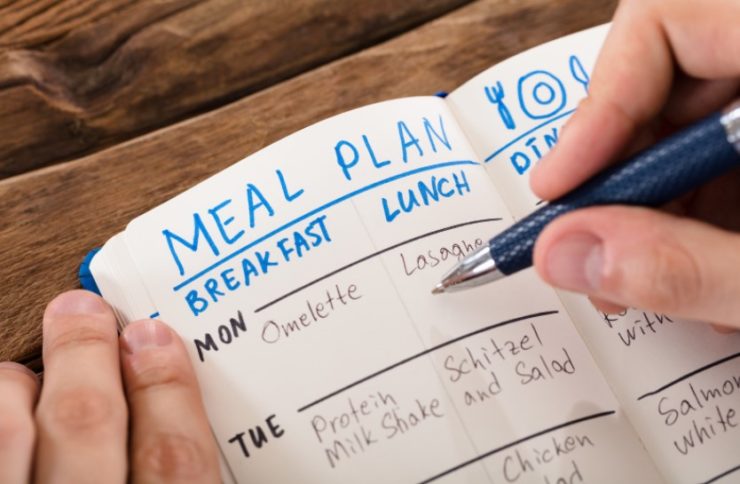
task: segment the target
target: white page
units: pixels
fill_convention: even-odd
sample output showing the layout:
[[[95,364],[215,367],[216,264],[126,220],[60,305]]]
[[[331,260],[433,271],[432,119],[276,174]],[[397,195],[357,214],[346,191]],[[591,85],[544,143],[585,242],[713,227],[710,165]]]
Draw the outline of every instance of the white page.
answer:
[[[477,153],[484,162],[488,172],[515,217],[520,218],[534,209],[539,201],[529,188],[528,176],[531,169],[558,139],[559,131],[587,93],[588,82],[597,55],[609,27],[604,25],[555,40],[503,61],[471,79],[449,95],[447,100]]]
[[[93,257],[90,268],[99,290],[109,298],[117,303],[113,306],[119,325],[124,326],[140,318],[155,318],[159,315],[148,294],[145,287],[141,285],[141,278],[131,258],[125,242],[123,233],[119,233],[107,241],[103,248]]]
[[[182,336],[194,362],[215,436],[237,482],[418,482],[432,479],[451,482],[555,482],[564,477],[573,482],[655,482],[660,480],[554,293],[529,274],[514,277],[490,290],[486,288],[435,298],[429,292],[451,262],[512,222],[510,216],[442,99],[430,98],[402,99],[365,107],[319,123],[257,153],[132,222],[125,233],[126,242],[156,308]],[[257,264],[257,251],[269,252],[272,265],[245,285],[241,271],[245,260]],[[419,183],[435,185],[440,193],[406,212],[399,210],[399,196],[407,203],[410,189],[421,200]],[[255,447],[248,431],[260,425],[268,441]],[[262,201],[250,220],[246,191],[250,185],[254,203]],[[299,259],[294,252],[302,233],[310,246]],[[195,223],[202,223],[197,249],[191,250]],[[197,347],[195,340],[206,341],[213,337],[212,350]],[[337,163],[336,146],[345,156],[346,171]],[[359,162],[351,164],[353,150],[342,139],[356,147]],[[400,132],[408,143],[405,161]],[[293,250],[286,262],[280,247]],[[197,304],[189,304],[187,293],[196,294]],[[207,296],[209,286],[217,302]]]
[[[740,359],[740,334],[719,334],[706,324],[683,320],[662,314],[633,309],[619,315],[606,315],[599,313],[582,298],[570,294],[564,296],[569,311],[580,324],[579,330],[598,352],[599,364],[609,378],[625,409],[640,432],[646,446],[668,480],[683,483],[707,482],[731,470],[724,482],[733,482],[738,479],[740,436]]]
[[[727,479],[740,479],[740,432],[738,428],[740,407],[740,335],[720,335],[707,326],[635,309],[618,316],[602,316],[581,296],[562,294],[563,299],[575,322],[654,460],[669,481],[684,483],[707,482],[729,471]],[[531,50],[490,69],[468,82],[448,98],[458,118],[482,159],[496,154],[485,167],[515,216],[522,217],[536,209],[537,199],[528,188],[528,170],[517,171],[512,156],[522,164],[521,152],[534,162],[533,146],[537,146],[543,156],[548,150],[544,137],[557,138],[557,131],[586,93],[582,80],[589,78],[579,69],[571,69],[571,60],[575,55],[587,73],[591,71],[607,28],[599,27]],[[553,99],[552,115],[544,119],[530,119],[520,105],[535,102],[533,90],[524,91],[522,104],[517,99],[518,80],[530,76],[532,72],[548,72],[554,77],[535,75],[552,86],[563,86],[563,94]],[[504,92],[504,100],[517,129],[506,129],[496,105],[490,104],[483,89],[500,81]],[[659,392],[652,393],[677,380],[681,380]],[[702,394],[720,395],[705,399]]]

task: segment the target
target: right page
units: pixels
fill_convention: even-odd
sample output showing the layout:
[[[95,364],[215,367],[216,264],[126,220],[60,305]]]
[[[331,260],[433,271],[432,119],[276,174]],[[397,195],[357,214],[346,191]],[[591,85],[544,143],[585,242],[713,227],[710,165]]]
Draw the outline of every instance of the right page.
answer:
[[[560,293],[566,308],[659,469],[670,482],[686,483],[737,482],[740,476],[740,335],[720,335],[706,324],[680,320],[668,315],[633,309],[617,315],[600,314],[583,296]],[[485,160],[487,170],[514,216],[520,218],[533,211],[541,203],[529,189],[528,172],[557,141],[560,129],[587,93],[592,68],[609,27],[601,26],[548,43],[492,67],[450,94],[448,102],[480,158]]]

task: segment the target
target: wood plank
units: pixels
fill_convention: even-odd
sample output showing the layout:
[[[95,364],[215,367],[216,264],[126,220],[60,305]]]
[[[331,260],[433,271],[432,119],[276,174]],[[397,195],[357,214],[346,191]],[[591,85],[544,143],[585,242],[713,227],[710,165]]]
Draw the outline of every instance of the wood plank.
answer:
[[[357,0],[350,2],[331,0],[274,1],[214,0],[170,0],[153,2],[148,0],[58,0],[16,1],[0,5],[0,179],[85,154],[221,105],[352,52],[360,50],[452,10],[471,0]]]
[[[391,98],[450,90],[490,65],[524,49],[550,39],[606,21],[615,9],[614,0],[488,0],[470,5],[400,37],[285,82],[210,113],[79,160],[0,182],[0,248],[0,278],[5,289],[0,295],[0,359],[28,360],[39,353],[40,319],[44,304],[59,291],[77,286],[76,270],[85,253],[122,229],[130,219],[258,149],[320,119],[368,103]]]

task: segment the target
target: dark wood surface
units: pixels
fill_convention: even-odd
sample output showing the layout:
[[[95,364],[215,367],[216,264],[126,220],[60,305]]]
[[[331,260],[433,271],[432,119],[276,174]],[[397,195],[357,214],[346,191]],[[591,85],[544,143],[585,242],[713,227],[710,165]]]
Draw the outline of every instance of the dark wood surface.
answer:
[[[358,51],[459,7],[471,0],[355,0],[351,1],[311,0],[294,1],[194,0],[144,1],[104,0],[14,1],[0,8],[0,154],[0,177],[6,177],[83,155],[225,104],[327,62]]]
[[[268,34],[249,45],[287,42],[281,47],[267,47],[260,65],[275,65],[280,55],[292,66],[266,75],[260,70],[230,65],[242,62],[236,51],[192,39],[193,30],[159,29],[157,20],[148,23],[150,32],[137,41],[157,62],[136,66],[137,75],[166,77],[156,85],[170,89],[164,96],[158,91],[148,96],[149,107],[130,100],[123,116],[106,114],[106,132],[80,150],[61,154],[47,148],[44,142],[70,147],[74,138],[56,132],[52,122],[28,129],[11,141],[5,139],[16,97],[7,97],[3,55],[68,42],[67,37],[86,28],[87,23],[61,19],[43,35],[21,20],[13,27],[2,13],[15,3],[0,8],[0,167],[13,176],[0,181],[0,282],[0,358],[32,363],[40,350],[40,318],[46,301],[62,290],[78,287],[76,272],[83,255],[126,226],[129,220],[245,156],[305,126],[348,109],[384,99],[450,90],[484,69],[524,49],[565,34],[608,21],[615,7],[615,0],[483,0],[452,10],[459,2],[409,2],[402,14],[392,2],[366,2],[370,18],[357,20],[354,11],[341,11],[345,2],[320,2],[312,0],[295,4],[326,7],[312,11],[280,2],[243,2],[239,5],[260,5],[261,15],[248,15],[222,29],[227,39],[236,24],[241,35],[252,35],[248,24],[261,27],[268,17],[274,22],[291,13],[301,16],[308,44],[323,45],[323,54],[304,64],[291,56],[301,54],[299,36],[287,28],[261,29]],[[209,61],[214,65],[223,62],[228,79],[209,84],[207,73],[196,66],[170,64],[159,48],[184,54],[188,50],[167,40],[170,34],[179,36],[179,44],[200,45],[201,55],[218,51],[224,58]],[[131,96],[132,83],[139,83],[135,89],[146,91],[146,83],[128,78],[95,93],[96,106],[116,106]],[[55,106],[35,81],[21,85],[31,93],[17,109],[33,120]],[[105,12],[81,6],[98,2],[67,2],[80,6],[92,20],[122,14],[141,2],[126,2]],[[212,1],[182,8],[225,8],[233,17],[236,2]],[[193,69],[208,87],[203,97],[190,84]],[[84,83],[95,82],[84,77],[95,70],[69,68],[72,76]],[[106,148],[91,155],[59,163],[75,153]],[[329,48],[337,36],[350,46]],[[184,64],[199,63],[192,54],[181,57]],[[164,25],[179,14],[161,14]],[[46,153],[37,164],[29,152]],[[349,33],[336,26],[356,22]],[[220,104],[224,105],[194,117],[190,115]],[[211,12],[209,21],[225,13]],[[382,43],[376,41],[405,31]],[[182,2],[157,2],[171,6]]]

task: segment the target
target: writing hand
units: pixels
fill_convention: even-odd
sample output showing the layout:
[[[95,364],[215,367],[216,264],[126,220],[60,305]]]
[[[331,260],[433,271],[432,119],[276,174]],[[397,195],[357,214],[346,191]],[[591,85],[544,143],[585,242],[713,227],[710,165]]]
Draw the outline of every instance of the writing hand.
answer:
[[[135,482],[219,482],[219,469],[215,445],[206,418],[195,377],[182,343],[170,328],[158,321],[140,321],[128,326],[119,341],[113,313],[100,297],[84,291],[72,291],[59,296],[46,307],[43,323],[44,382],[42,387],[31,372],[16,363],[0,362],[0,483],[45,482],[124,482],[129,478]]]
[[[555,149],[532,171],[531,187],[542,199],[556,199],[614,161],[651,142],[655,135],[704,116],[728,104],[740,91],[740,31],[736,24],[740,16],[740,3],[733,0],[633,0],[620,3],[612,27],[594,71],[589,94],[565,128]],[[544,280],[559,287],[588,294],[601,310],[612,311],[631,306],[740,328],[740,217],[740,171],[735,171],[668,207],[673,214],[639,208],[617,207],[590,208],[559,218],[541,234],[534,251],[534,264]]]

